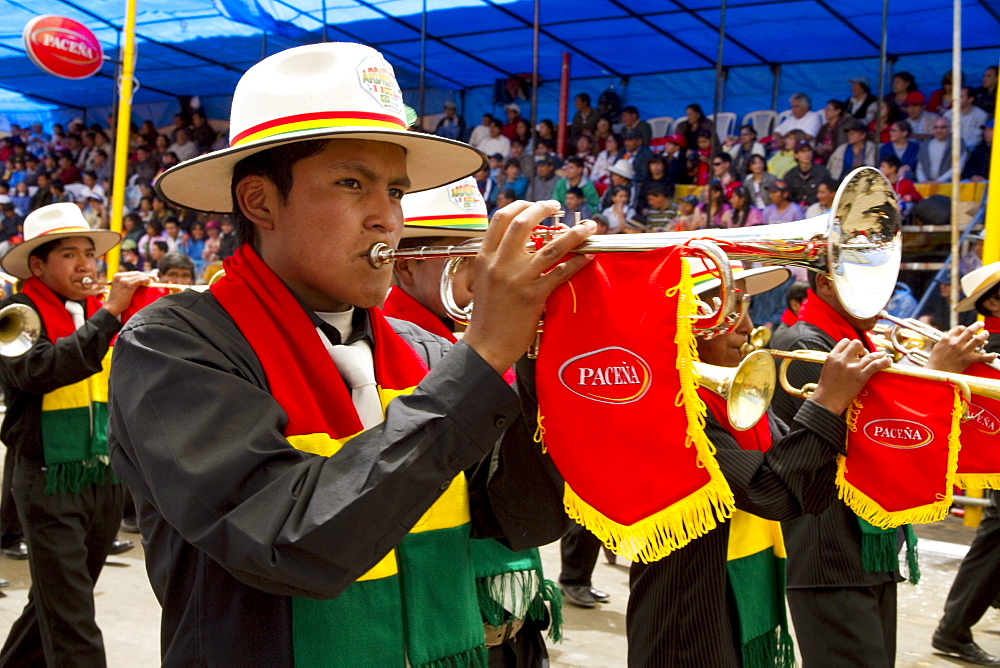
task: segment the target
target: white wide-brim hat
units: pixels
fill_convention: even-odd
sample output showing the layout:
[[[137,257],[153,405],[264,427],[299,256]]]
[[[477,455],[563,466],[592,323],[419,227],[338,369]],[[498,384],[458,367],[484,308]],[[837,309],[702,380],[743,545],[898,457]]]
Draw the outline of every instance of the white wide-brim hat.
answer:
[[[62,238],[87,237],[93,241],[96,255],[100,257],[120,242],[121,234],[110,230],[94,230],[90,228],[78,206],[73,203],[56,203],[39,208],[27,216],[23,224],[23,229],[25,241],[12,247],[0,261],[0,266],[6,272],[20,279],[28,279],[31,275],[28,259],[32,251],[43,244]]]
[[[785,282],[792,273],[786,268],[778,266],[763,267],[754,269],[746,269],[741,261],[730,260],[730,268],[735,280],[744,280],[746,284],[747,295],[754,295],[762,293],[779,286]],[[694,286],[693,290],[694,294],[699,294],[719,287],[721,282],[717,275],[717,269],[714,264],[705,261],[698,256],[684,258],[688,264]]]
[[[242,159],[264,150],[303,140],[343,138],[379,141],[401,146],[406,152],[406,166],[412,192],[433,188],[469,176],[486,166],[484,155],[469,145],[435,136],[408,131],[402,94],[392,68],[378,51],[358,43],[321,43],[289,49],[266,58],[249,69],[240,79],[233,96],[230,124],[230,147],[182,162],[159,176],[154,185],[159,197],[182,208],[221,213],[232,213],[231,181],[234,166]]]
[[[416,193],[409,193],[402,198],[402,206],[405,222],[401,238],[430,237],[452,237],[475,238],[484,236],[489,222],[486,204],[474,178],[468,177],[438,188]]]
[[[625,159],[618,159],[608,170],[608,172],[618,175],[629,180],[634,180],[635,176],[634,168],[629,160]]]
[[[956,312],[962,312],[974,309],[978,300],[1000,282],[1000,262],[995,262],[981,267],[967,274],[961,278],[961,284],[962,290],[967,296],[956,305]]]

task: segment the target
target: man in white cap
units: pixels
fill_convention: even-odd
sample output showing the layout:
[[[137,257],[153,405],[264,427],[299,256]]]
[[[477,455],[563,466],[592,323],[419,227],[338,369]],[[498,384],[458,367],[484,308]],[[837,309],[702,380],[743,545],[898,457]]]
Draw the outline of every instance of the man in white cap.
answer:
[[[232,213],[242,245],[225,264],[226,276],[204,293],[187,292],[159,299],[130,321],[115,345],[116,370],[111,379],[110,446],[114,470],[132,489],[147,547],[146,564],[162,613],[162,663],[167,666],[219,664],[373,666],[485,665],[487,655],[468,538],[503,537],[512,549],[521,550],[557,539],[563,529],[562,485],[531,438],[534,420],[501,377],[530,346],[547,295],[587,260],[557,261],[593,232],[593,224],[572,229],[534,254],[525,250],[533,227],[556,210],[555,202],[517,203],[495,215],[476,262],[476,314],[462,341],[452,346],[403,321],[385,319],[378,309],[389,288],[392,268],[370,260],[372,247],[396,245],[403,225],[402,196],[462,179],[483,167],[483,155],[462,143],[407,131],[402,96],[391,66],[377,51],[359,44],[323,43],[278,52],[249,69],[238,83],[232,102],[230,147],[181,164],[162,174],[155,186],[163,199],[190,209]],[[485,480],[467,480],[464,473],[489,455],[496,461]]]
[[[560,638],[561,626],[550,618],[545,602],[559,610],[560,602],[553,592],[555,585],[544,578],[540,556],[536,548],[514,552],[495,540],[472,540],[472,555],[477,575],[477,590],[492,665],[543,666],[548,656],[542,632],[551,625],[549,637]],[[410,248],[451,246],[484,236],[489,224],[486,205],[473,178],[467,178],[432,190],[409,194],[402,199],[405,222],[399,248]],[[396,284],[391,290],[382,309],[386,316],[408,321],[455,344],[455,323],[448,315],[441,298],[441,280],[446,258],[424,260],[402,259],[395,261],[393,269]],[[472,301],[470,259],[461,262],[453,277],[452,294],[456,306],[463,309]],[[538,411],[529,388],[519,389],[524,409]],[[476,475],[485,475],[492,463],[487,457],[478,466]],[[510,385],[516,381],[512,368],[503,375]],[[550,617],[561,620],[561,612]]]
[[[106,665],[103,640],[94,616],[93,587],[113,546],[122,515],[124,491],[109,469],[107,445],[107,357],[112,340],[121,327],[119,316],[128,305],[136,288],[149,279],[138,272],[117,273],[104,303],[95,298],[96,260],[119,242],[120,234],[106,230],[91,230],[75,203],[46,205],[30,214],[24,222],[25,241],[11,249],[0,262],[4,271],[24,281],[23,290],[6,301],[31,309],[41,319],[40,335],[26,350],[4,351],[0,361],[0,376],[7,394],[7,408],[0,434],[5,445],[14,450],[13,495],[27,544],[32,583],[26,608],[12,626],[0,656],[0,665]]]
[[[996,490],[988,490],[987,497],[994,502],[986,510],[971,546],[958,571],[945,603],[943,616],[932,638],[932,646],[939,651],[977,665],[1000,665],[1000,658],[990,654],[975,642],[971,630],[980,620],[1000,593],[1000,550],[997,546],[1000,539],[1000,518],[997,511],[1000,495]],[[1000,261],[981,267],[962,277],[962,288],[967,296],[955,307],[958,312],[974,310],[984,317],[985,330],[990,334],[984,350],[990,353],[1000,352]]]

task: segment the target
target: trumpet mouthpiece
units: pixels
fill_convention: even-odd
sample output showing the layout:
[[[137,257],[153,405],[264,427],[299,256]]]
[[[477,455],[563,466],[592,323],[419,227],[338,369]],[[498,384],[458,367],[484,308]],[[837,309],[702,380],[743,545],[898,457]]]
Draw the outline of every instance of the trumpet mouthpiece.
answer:
[[[88,276],[89,277],[84,277],[81,281],[82,285],[85,287],[90,287],[94,284],[94,280],[92,278]]]

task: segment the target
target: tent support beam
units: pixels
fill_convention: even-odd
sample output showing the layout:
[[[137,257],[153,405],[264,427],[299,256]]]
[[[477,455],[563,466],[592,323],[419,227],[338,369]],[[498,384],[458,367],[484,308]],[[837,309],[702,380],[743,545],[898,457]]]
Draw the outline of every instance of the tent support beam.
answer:
[[[679,0],[672,0],[673,4],[679,8],[684,12],[710,29],[716,28],[709,21],[695,11],[682,4]],[[755,58],[762,64],[768,62],[768,60],[751,48],[740,41],[735,39],[730,36],[729,41]],[[725,3],[723,2],[723,13],[725,10]]]
[[[986,0],[978,0],[979,4],[1000,24],[1000,14],[995,7],[990,5]]]
[[[602,69],[617,77],[623,76],[622,74],[604,63],[596,59],[585,51],[582,50],[554,35],[548,31],[539,27],[538,32],[572,52],[592,62]],[[487,5],[501,12],[528,27],[534,28],[533,24],[504,6],[496,4],[493,0],[483,0]]]
[[[635,12],[617,0],[609,0],[612,5],[624,12],[631,18],[638,20],[658,34],[662,36],[696,56],[706,61],[706,63],[713,64],[712,60],[694,48],[680,40],[650,21],[646,17]]]
[[[876,50],[880,48],[878,43],[874,42],[871,38],[861,31],[850,21],[844,16],[833,8],[829,4],[826,0],[816,0],[817,4],[839,20],[843,25]]]
[[[499,72],[505,76],[509,77],[514,76],[513,73],[507,71],[484,59],[448,43],[444,40],[431,34],[427,34],[427,38],[438,43],[447,48],[489,68]],[[377,6],[365,0],[355,0],[361,5],[398,24],[420,33],[420,29],[415,27],[406,21],[389,13]]]

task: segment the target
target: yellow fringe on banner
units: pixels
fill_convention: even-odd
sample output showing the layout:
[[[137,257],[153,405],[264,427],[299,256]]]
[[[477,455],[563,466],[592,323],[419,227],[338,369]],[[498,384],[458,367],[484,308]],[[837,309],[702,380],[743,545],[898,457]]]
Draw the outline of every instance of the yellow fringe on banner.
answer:
[[[957,473],[955,484],[962,489],[985,489],[1000,490],[1000,473],[995,473],[991,474],[987,473]]]
[[[614,553],[634,561],[648,563],[662,558],[716,527],[718,522],[731,517],[735,507],[734,496],[714,456],[715,447],[704,434],[706,407],[698,395],[698,377],[694,364],[698,355],[691,317],[697,313],[692,293],[693,284],[687,264],[682,262],[682,272],[678,284],[666,292],[667,297],[679,294],[677,313],[677,364],[681,386],[675,403],[685,408],[687,426],[684,447],[696,447],[698,465],[709,473],[710,480],[700,489],[660,511],[631,525],[622,525],[610,519],[581,499],[567,484],[564,493],[564,504],[568,516],[585,527],[601,540]]]
[[[935,522],[946,517],[952,503],[952,487],[956,483],[958,458],[960,447],[960,424],[964,409],[964,401],[960,392],[953,388],[955,396],[952,414],[952,422],[948,439],[948,447],[949,451],[945,479],[945,494],[936,496],[938,500],[932,503],[900,511],[886,511],[879,504],[846,480],[847,466],[847,457],[839,455],[836,481],[840,499],[857,515],[874,526],[883,529],[891,529],[907,524],[921,524]],[[846,421],[849,430],[856,431],[856,421],[862,407],[859,396],[847,411]]]

